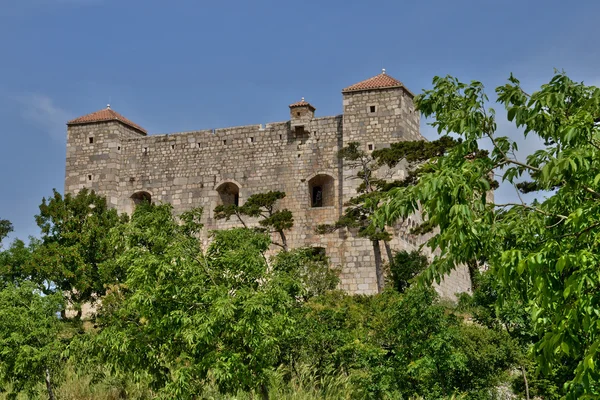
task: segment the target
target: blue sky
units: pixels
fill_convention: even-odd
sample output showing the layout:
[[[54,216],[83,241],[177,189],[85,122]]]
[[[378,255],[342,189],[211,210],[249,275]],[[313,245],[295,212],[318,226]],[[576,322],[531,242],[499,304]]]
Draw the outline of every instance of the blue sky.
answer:
[[[114,109],[155,134],[287,120],[287,105],[304,97],[317,107],[317,116],[341,114],[341,88],[380,73],[382,67],[416,93],[430,86],[433,75],[453,74],[464,80],[483,80],[490,93],[512,72],[531,90],[550,78],[554,68],[565,69],[573,79],[600,86],[600,52],[598,48],[597,17],[600,13],[600,1],[565,2],[548,0],[410,1],[304,0],[300,1],[106,0],[0,0],[0,160],[0,218],[10,219],[16,227],[12,238],[39,234],[33,218],[43,197],[51,194],[52,188],[63,190],[66,120],[104,108],[109,101]],[[505,124],[498,126],[514,137],[519,133]],[[425,125],[422,132],[431,139],[436,137]],[[511,196],[503,190],[497,196]]]

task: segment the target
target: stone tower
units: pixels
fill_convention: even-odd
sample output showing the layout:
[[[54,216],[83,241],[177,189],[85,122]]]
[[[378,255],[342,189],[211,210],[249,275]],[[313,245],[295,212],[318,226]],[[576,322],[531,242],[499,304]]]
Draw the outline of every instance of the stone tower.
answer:
[[[413,94],[399,81],[384,72],[343,89],[343,115],[319,117],[315,115],[316,108],[304,99],[289,105],[289,121],[149,136],[145,130],[108,107],[104,109],[68,122],[65,193],[76,193],[85,187],[107,197],[109,204],[121,212],[130,213],[141,200],[170,203],[177,214],[193,207],[203,207],[205,232],[238,226],[237,221],[215,220],[213,210],[219,204],[243,204],[250,195],[273,190],[287,193],[279,206],[293,211],[295,224],[287,236],[290,248],[305,246],[318,247],[328,255],[332,264],[342,266],[340,288],[352,293],[374,293],[377,289],[371,241],[356,236],[356,232],[345,230],[326,235],[315,234],[316,225],[334,223],[343,213],[345,203],[356,194],[357,181],[350,179],[356,172],[349,169],[337,156],[338,151],[352,141],[358,141],[368,151],[390,146],[393,142],[424,139],[419,132],[419,114],[414,111]],[[417,215],[401,223],[393,229],[392,249],[415,249],[426,239],[410,234],[410,228],[418,223],[421,218]],[[441,294],[451,298],[455,292],[468,290],[468,276],[466,272],[440,287]],[[400,178],[404,172],[401,165],[393,174]]]
[[[88,188],[107,197],[109,204],[114,207],[118,207],[119,189],[119,183],[121,178],[122,150],[122,142],[128,139],[134,139],[146,136],[147,132],[138,125],[132,122],[113,110],[108,106],[104,109],[67,122],[67,142],[65,188],[65,193],[76,193],[83,188]]]

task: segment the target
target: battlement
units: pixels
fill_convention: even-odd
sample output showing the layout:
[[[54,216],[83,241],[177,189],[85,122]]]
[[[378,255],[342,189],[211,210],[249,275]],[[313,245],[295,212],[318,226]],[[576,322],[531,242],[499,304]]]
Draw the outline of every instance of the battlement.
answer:
[[[141,200],[171,203],[176,214],[194,207],[203,207],[206,231],[237,226],[237,221],[215,220],[213,210],[219,204],[242,204],[253,194],[274,190],[286,192],[286,196],[278,206],[292,210],[295,222],[287,237],[290,247],[311,246],[324,248],[333,264],[342,265],[341,288],[354,293],[373,293],[376,289],[372,243],[347,231],[326,235],[317,235],[314,230],[318,224],[335,222],[342,214],[346,202],[355,195],[358,182],[351,178],[356,174],[337,157],[337,152],[351,141],[359,141],[367,152],[403,140],[420,140],[418,113],[413,112],[412,93],[399,81],[383,73],[347,88],[342,91],[343,114],[335,116],[315,116],[316,107],[304,99],[289,105],[290,119],[285,121],[174,133],[147,135],[147,130],[108,108],[68,122],[65,192],[73,194],[86,187],[106,196],[110,205],[121,212],[131,213]],[[414,249],[420,244],[413,236],[398,227],[391,245],[396,249]]]

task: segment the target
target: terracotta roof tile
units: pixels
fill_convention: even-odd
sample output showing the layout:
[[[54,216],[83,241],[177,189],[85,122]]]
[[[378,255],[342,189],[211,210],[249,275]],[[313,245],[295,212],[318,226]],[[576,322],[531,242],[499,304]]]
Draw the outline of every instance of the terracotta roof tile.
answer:
[[[383,89],[401,87],[408,91],[408,92],[412,94],[404,85],[403,83],[387,74],[384,69],[380,74],[345,88],[341,92],[350,92],[370,90],[379,89]]]
[[[304,96],[300,101],[289,105],[290,108],[298,107],[307,106],[314,111],[316,110],[314,106],[313,106],[309,103],[305,101]]]
[[[118,121],[147,135],[147,131],[145,129],[129,120],[113,110],[109,107],[106,108],[87,115],[77,118],[67,122],[67,125],[79,125],[98,122],[113,121]]]

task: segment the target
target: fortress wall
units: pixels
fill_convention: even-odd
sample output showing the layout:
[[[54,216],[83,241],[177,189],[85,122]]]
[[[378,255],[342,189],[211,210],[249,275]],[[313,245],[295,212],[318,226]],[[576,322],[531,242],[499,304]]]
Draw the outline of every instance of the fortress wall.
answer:
[[[290,130],[287,122],[269,124],[262,128],[256,125],[210,130],[164,135],[155,135],[124,141],[122,149],[121,179],[118,190],[118,210],[130,213],[135,205],[131,197],[134,193],[144,191],[151,195],[153,201],[171,203],[176,213],[195,207],[204,207],[204,222],[207,229],[220,229],[239,225],[236,221],[216,221],[212,212],[219,203],[219,195],[216,189],[221,183],[232,182],[240,187],[239,200],[241,205],[252,194],[273,190],[286,191],[286,198],[280,202],[280,207],[289,209],[293,212],[296,226],[288,235],[289,243],[294,246],[304,245],[307,240],[320,243],[322,238],[315,238],[312,232],[318,223],[334,222],[339,214],[337,191],[331,193],[336,197],[334,206],[317,209],[311,209],[308,181],[316,174],[325,173],[337,180],[338,162],[336,155],[341,135],[341,117],[325,117],[312,120],[307,134],[300,137]]]
[[[206,234],[211,230],[241,226],[237,220],[215,221],[213,209],[223,201],[218,189],[228,184],[239,186],[239,205],[253,194],[273,190],[286,192],[286,197],[278,205],[293,212],[295,222],[293,229],[286,233],[290,247],[315,246],[324,248],[333,265],[342,267],[340,288],[351,293],[374,294],[377,290],[372,243],[366,239],[357,237],[357,232],[345,229],[326,235],[316,235],[315,230],[318,224],[333,223],[342,215],[345,202],[357,195],[356,188],[361,181],[353,179],[358,171],[344,168],[336,153],[351,141],[361,142],[364,151],[369,152],[398,141],[423,139],[419,132],[419,115],[414,110],[411,94],[401,88],[344,93],[344,115],[314,118],[307,108],[293,108],[290,121],[159,135],[146,136],[122,123],[114,121],[72,126],[68,128],[65,193],[76,193],[85,187],[107,196],[110,205],[122,212],[131,213],[136,205],[131,195],[142,192],[151,196],[153,202],[171,203],[176,213],[203,206],[204,242],[208,241]],[[395,250],[415,250],[431,236],[410,235],[410,229],[420,221],[420,216],[414,216],[393,228],[391,246]],[[453,299],[455,292],[469,290],[468,271],[460,269],[436,287],[442,295]],[[313,207],[311,188],[316,185],[323,186],[323,207]],[[403,175],[405,165],[401,165],[393,171],[398,179]],[[380,247],[383,259],[388,261],[383,242]],[[246,221],[253,225],[257,221]]]

